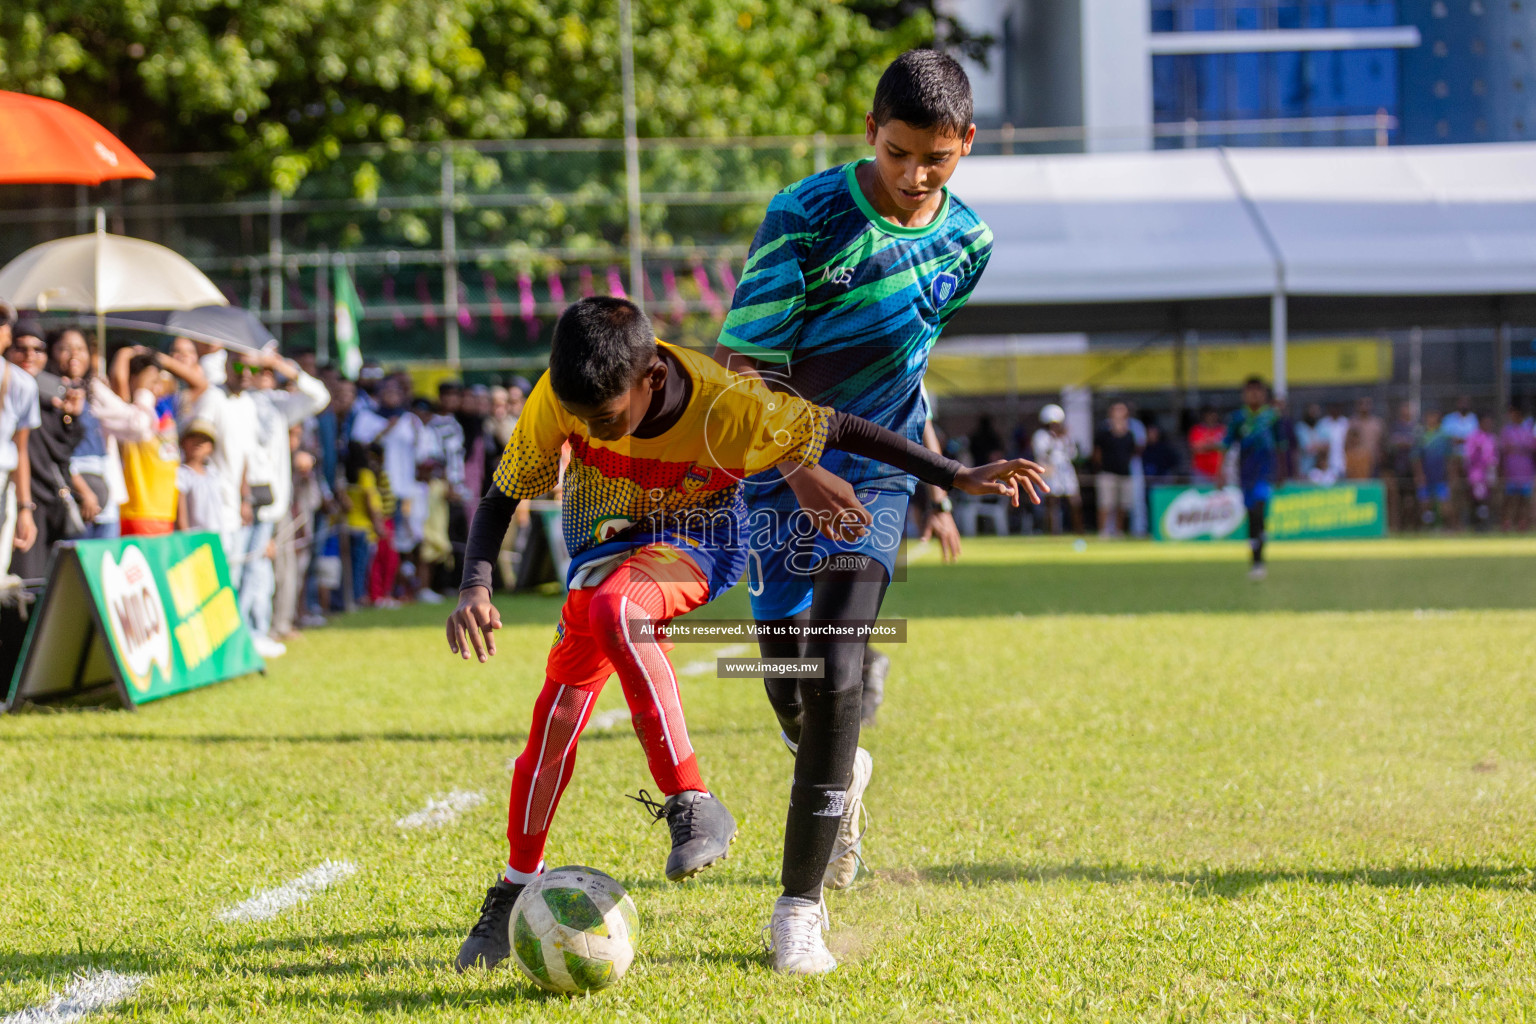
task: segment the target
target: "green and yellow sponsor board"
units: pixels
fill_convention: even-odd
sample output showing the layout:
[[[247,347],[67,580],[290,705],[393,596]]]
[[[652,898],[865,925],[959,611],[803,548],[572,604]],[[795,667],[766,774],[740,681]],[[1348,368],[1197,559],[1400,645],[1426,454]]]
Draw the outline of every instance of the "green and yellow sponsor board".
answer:
[[[1287,483],[1275,490],[1266,505],[1266,538],[1277,541],[1346,538],[1373,538],[1386,536],[1386,504],[1384,488],[1380,481],[1366,480],[1327,485]],[[1208,540],[1247,539],[1248,535],[1247,515],[1241,491],[1237,487],[1154,486],[1151,493],[1153,536],[1159,540]]]
[[[33,617],[7,703],[11,709],[25,703],[119,704],[129,707],[264,669],[241,619],[219,536],[209,533],[61,543],[51,563],[48,583]]]

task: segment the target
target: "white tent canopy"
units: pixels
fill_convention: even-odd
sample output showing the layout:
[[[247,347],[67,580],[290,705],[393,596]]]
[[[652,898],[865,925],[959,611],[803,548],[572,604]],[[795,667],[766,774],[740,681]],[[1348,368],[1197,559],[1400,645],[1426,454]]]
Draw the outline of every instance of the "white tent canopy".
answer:
[[[970,158],[962,161],[950,187],[987,222],[995,236],[991,261],[970,301],[974,303],[1040,303],[1196,299],[1270,294],[1275,288],[1275,264],[1215,149],[1152,153]]]
[[[1284,290],[1291,294],[1340,295],[1450,295],[1536,292],[1536,145],[1519,144],[1316,150],[1230,150],[1223,154],[1283,256]]]
[[[1161,304],[1259,300],[1267,304],[1276,346],[1275,385],[1284,391],[1284,348],[1288,304],[1298,299],[1322,302],[1389,300],[1400,310],[1432,298],[1485,297],[1497,306],[1505,297],[1536,295],[1536,144],[1490,144],[1427,147],[1183,150],[1121,154],[980,157],[963,161],[951,187],[989,223],[996,237],[992,260],[971,301],[975,307],[1084,307],[1085,322],[1098,322],[1096,311],[1114,304]]]

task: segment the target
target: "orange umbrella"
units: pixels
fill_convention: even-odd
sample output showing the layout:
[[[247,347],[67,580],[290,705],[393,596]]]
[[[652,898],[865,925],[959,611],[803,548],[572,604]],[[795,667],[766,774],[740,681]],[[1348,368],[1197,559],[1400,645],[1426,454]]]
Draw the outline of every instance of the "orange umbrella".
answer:
[[[115,136],[87,115],[54,100],[0,90],[0,184],[43,183],[98,185],[105,180],[127,178],[153,179],[156,175]]]

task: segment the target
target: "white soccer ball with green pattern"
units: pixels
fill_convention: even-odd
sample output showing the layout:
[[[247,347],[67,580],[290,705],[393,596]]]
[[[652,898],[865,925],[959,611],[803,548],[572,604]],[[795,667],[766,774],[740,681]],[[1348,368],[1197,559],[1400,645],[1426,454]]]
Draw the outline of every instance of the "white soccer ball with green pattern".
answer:
[[[509,923],[513,960],[521,971],[543,989],[562,994],[574,994],[604,988],[620,980],[633,961],[639,919],[633,902],[620,884],[605,873],[583,866],[568,866],[548,871],[526,886],[516,902]]]

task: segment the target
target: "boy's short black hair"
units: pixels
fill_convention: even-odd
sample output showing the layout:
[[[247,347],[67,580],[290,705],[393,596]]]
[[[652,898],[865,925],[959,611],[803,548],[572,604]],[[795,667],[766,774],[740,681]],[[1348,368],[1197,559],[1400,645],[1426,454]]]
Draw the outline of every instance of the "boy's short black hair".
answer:
[[[920,130],[946,130],[963,139],[973,120],[973,97],[968,77],[959,63],[947,55],[933,50],[911,50],[902,54],[887,67],[877,85],[872,111],[876,125],[884,125],[892,120],[900,120]]]
[[[657,351],[653,326],[643,311],[629,300],[612,297],[590,297],[573,304],[564,311],[555,326],[550,357],[550,381],[556,397],[563,401],[588,406],[600,406],[631,388],[654,359]]]
[[[1247,378],[1244,382],[1244,388],[1256,386],[1262,388],[1267,391],[1268,387],[1264,379],[1256,374]]]
[[[128,370],[130,380],[149,369],[159,369],[160,363],[158,354],[152,353],[146,353],[133,356],[129,361]]]

